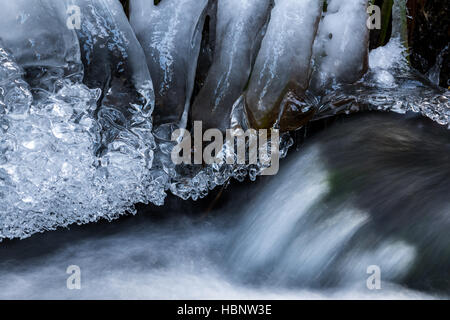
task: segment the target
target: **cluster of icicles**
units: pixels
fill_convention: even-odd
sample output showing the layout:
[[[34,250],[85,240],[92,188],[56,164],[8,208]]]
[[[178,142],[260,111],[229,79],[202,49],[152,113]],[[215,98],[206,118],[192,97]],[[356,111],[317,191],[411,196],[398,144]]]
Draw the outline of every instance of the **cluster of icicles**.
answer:
[[[239,165],[175,166],[169,157],[172,149],[171,133],[177,128],[189,128],[194,120],[203,121],[204,128],[280,128],[283,132],[298,128],[312,119],[365,107],[403,112],[409,110],[420,112],[443,124],[449,124],[448,94],[408,76],[397,77],[409,70],[403,60],[399,41],[371,53],[370,70],[369,60],[366,0],[328,0],[326,13],[321,0],[130,0],[130,20],[118,0],[0,0],[0,181],[0,238],[23,238],[35,233],[74,223],[82,224],[103,218],[113,219],[127,212],[135,213],[135,203],[163,204],[168,190],[184,199],[203,197],[213,188],[235,178],[241,180],[248,176],[253,180],[260,172],[263,165]],[[292,142],[287,134],[282,136],[280,156],[284,156]],[[399,91],[405,98],[400,106],[393,95]],[[420,96],[411,93],[421,88]]]

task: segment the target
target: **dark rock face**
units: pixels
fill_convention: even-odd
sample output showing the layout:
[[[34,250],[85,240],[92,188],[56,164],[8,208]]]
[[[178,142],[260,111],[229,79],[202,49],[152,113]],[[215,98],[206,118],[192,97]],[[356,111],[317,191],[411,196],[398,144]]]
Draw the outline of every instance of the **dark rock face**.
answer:
[[[422,73],[426,73],[435,66],[438,58],[441,56],[440,85],[446,87],[450,87],[449,76],[449,68],[450,62],[449,57],[450,51],[449,47],[450,31],[450,23],[449,12],[450,2],[446,1],[424,0],[408,0],[409,15],[413,18],[409,22],[409,40],[411,52],[411,64]]]

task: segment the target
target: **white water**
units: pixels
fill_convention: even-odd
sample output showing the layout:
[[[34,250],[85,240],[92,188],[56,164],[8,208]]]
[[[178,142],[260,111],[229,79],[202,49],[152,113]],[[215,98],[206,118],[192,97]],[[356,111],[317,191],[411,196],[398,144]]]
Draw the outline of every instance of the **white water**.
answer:
[[[350,240],[370,219],[363,211],[352,208],[350,200],[331,210],[325,210],[320,199],[329,188],[321,157],[316,146],[307,149],[286,163],[280,176],[256,188],[249,189],[247,194],[235,194],[238,205],[210,213],[213,217],[198,221],[178,217],[177,221],[126,223],[105,233],[102,228],[75,232],[75,237],[64,238],[65,234],[44,236],[36,242],[26,244],[16,243],[11,245],[10,252],[16,252],[17,258],[4,250],[0,252],[0,298],[41,299],[100,299],[320,299],[426,299],[438,297],[421,293],[393,284],[407,273],[415,258],[415,247],[401,240],[386,240],[369,247],[361,245],[343,250]],[[382,289],[372,291],[366,288],[367,270],[369,265],[379,265],[382,271]],[[70,265],[78,265],[81,269],[81,290],[67,290],[65,269]],[[46,253],[34,256],[33,251],[46,243],[49,249]],[[234,211],[232,223],[227,212]],[[321,288],[324,281],[330,285]],[[280,180],[284,184],[279,188]]]

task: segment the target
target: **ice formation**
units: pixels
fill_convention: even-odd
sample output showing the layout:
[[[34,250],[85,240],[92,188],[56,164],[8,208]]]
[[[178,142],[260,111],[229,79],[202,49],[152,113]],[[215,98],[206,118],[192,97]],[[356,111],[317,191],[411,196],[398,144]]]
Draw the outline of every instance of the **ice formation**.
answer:
[[[130,5],[131,10],[130,20],[137,37],[142,45],[147,57],[147,61],[154,84],[156,98],[155,102],[154,121],[155,125],[170,123],[175,123],[181,127],[185,127],[193,90],[203,27],[205,16],[209,0],[186,0],[162,1],[156,5],[154,1],[142,0],[131,0]]]
[[[194,120],[201,120],[207,128],[219,128],[223,130],[229,128],[231,112],[233,104],[242,93],[248,81],[256,55],[260,46],[270,15],[272,0],[218,0],[214,59],[203,87],[196,98],[192,108],[192,116]]]
[[[79,46],[75,33],[66,27],[66,7],[62,1],[43,0],[35,1],[20,0],[14,1],[0,0],[0,38],[5,46],[13,55],[18,64],[25,70],[25,77],[37,94],[39,90],[52,91],[56,81],[63,78],[80,76],[82,69]]]
[[[408,64],[406,50],[402,43],[402,38],[394,36],[387,45],[371,50],[369,58],[369,69],[361,81],[351,85],[342,85],[324,96],[321,100],[319,109],[315,116],[316,119],[330,116],[341,113],[357,112],[366,110],[389,111],[404,114],[408,112],[419,113],[442,125],[447,126],[450,130],[450,92],[433,84],[427,78],[411,68]]]
[[[312,89],[316,92],[322,92],[333,85],[344,83],[352,83],[360,79],[364,75],[368,68],[369,40],[369,28],[365,27],[368,17],[366,0],[329,0],[326,13],[320,24],[318,34],[314,44],[314,50],[315,70],[312,77],[311,83]]]
[[[119,129],[120,133],[112,140],[108,152],[96,157],[96,147],[105,129],[97,118],[96,112],[102,92],[98,89],[90,89],[81,83],[83,72],[78,41],[75,32],[66,28],[66,7],[59,1],[35,1],[32,6],[28,1],[7,2],[2,8],[2,39],[0,51],[0,120],[1,124],[0,141],[1,156],[0,165],[0,239],[5,238],[25,237],[37,232],[75,223],[85,223],[104,218],[110,219],[126,212],[133,212],[135,203],[150,202],[162,204],[165,196],[165,182],[158,171],[150,171],[154,144],[152,136],[150,114],[145,111],[146,102],[139,105],[129,105],[134,121],[141,121]],[[9,37],[5,31],[18,30],[14,37]],[[27,81],[36,93],[33,98]],[[47,10],[55,5],[59,10]]]
[[[244,99],[249,119],[254,128],[265,128],[270,127],[279,121],[282,127],[287,128],[290,122],[298,124],[299,118],[303,118],[310,113],[311,108],[302,108],[301,103],[303,96],[309,85],[312,49],[322,9],[322,1],[312,0],[276,0],[271,16],[267,31],[261,45]],[[293,118],[287,119],[294,114]]]
[[[103,155],[110,146],[110,142],[116,141],[113,148],[120,148],[118,141],[132,140],[133,147],[139,145],[138,149],[143,154],[147,153],[152,140],[151,133],[152,126],[150,117],[153,110],[154,96],[152,82],[145,59],[143,50],[136,38],[120,3],[116,0],[66,0],[69,6],[79,6],[81,19],[80,30],[75,29],[80,42],[81,54],[84,67],[84,83],[91,89],[101,89],[101,94],[95,114],[102,129],[98,152]],[[132,139],[133,135],[140,139]],[[149,141],[143,145],[143,141]]]
[[[339,113],[370,109],[400,112],[419,112],[443,125],[450,125],[449,92],[437,87],[411,69],[405,60],[402,34],[395,29],[390,44],[370,52],[368,72],[357,82],[365,66],[366,30],[359,30],[365,11],[361,0],[350,1],[361,6],[361,12],[339,0],[331,0],[317,38],[316,33],[322,13],[322,2],[317,0],[219,1],[217,8],[208,0],[162,0],[158,5],[140,0],[131,1],[132,30],[117,0],[14,0],[0,0],[2,7],[0,14],[0,239],[22,237],[61,226],[115,218],[127,212],[133,213],[135,203],[151,203],[162,205],[168,191],[184,199],[203,197],[213,188],[235,178],[242,181],[248,175],[253,181],[265,166],[250,164],[175,165],[169,157],[174,145],[170,134],[177,128],[189,125],[188,114],[191,101],[195,101],[193,115],[223,129],[230,121],[232,128],[269,128],[275,125],[285,129],[297,128],[315,115],[315,119]],[[339,84],[320,98],[308,92],[314,61],[322,82]],[[205,16],[215,10],[219,13],[208,22],[215,37],[200,54]],[[82,28],[73,30],[66,25],[72,4],[80,7]],[[197,71],[208,75],[198,98],[192,96]],[[280,157],[284,156],[293,142],[287,133],[281,136]],[[326,37],[336,17],[344,18],[345,23],[333,33],[332,39]],[[348,40],[348,29],[358,36],[342,52],[338,39]],[[403,18],[401,0],[396,0],[394,25]],[[211,54],[211,66],[199,66],[198,61]],[[221,155],[237,156],[226,145]],[[317,55],[312,59],[314,42]],[[152,112],[156,119],[153,127]]]

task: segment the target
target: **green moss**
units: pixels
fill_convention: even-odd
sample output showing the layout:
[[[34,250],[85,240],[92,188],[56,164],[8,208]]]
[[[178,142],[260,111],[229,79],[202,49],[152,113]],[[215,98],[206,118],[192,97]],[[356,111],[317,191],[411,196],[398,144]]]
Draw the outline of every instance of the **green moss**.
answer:
[[[345,198],[352,192],[353,188],[353,182],[358,176],[358,174],[350,170],[339,171],[335,170],[328,173],[328,182],[330,190],[326,198],[330,201],[332,199],[340,198]]]
[[[392,14],[393,0],[384,0],[383,3],[381,10],[381,14],[382,20],[380,36],[379,40],[379,44],[380,46],[384,45],[387,41],[389,26],[391,20]]]

